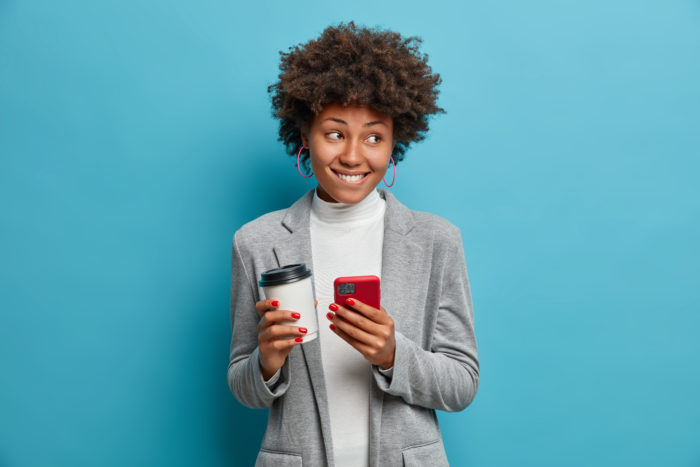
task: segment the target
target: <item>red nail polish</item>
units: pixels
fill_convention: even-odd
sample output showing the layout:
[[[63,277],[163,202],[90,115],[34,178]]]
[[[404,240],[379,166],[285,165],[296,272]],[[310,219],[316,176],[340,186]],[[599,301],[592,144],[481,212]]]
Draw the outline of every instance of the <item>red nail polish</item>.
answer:
[[[307,333],[307,328],[301,327],[299,328],[299,332],[303,333]]]
[[[333,310],[331,311],[336,311],[338,310],[338,306],[334,303],[332,303],[329,305],[329,309]]]
[[[296,312],[292,312],[291,314],[292,318],[297,319],[301,318],[300,317],[300,314]]]
[[[335,330],[335,326],[332,324],[330,324],[330,328],[333,332]]]
[[[302,337],[299,337],[295,338],[295,341],[298,342],[302,342],[303,340],[303,338]]]
[[[277,300],[273,300],[271,303],[271,305],[275,307],[279,306],[279,301]]]
[[[351,298],[347,298],[346,301],[347,304],[351,306],[355,304],[355,301]]]
[[[332,321],[334,316],[333,313],[328,312],[326,316],[327,318],[328,319]]]

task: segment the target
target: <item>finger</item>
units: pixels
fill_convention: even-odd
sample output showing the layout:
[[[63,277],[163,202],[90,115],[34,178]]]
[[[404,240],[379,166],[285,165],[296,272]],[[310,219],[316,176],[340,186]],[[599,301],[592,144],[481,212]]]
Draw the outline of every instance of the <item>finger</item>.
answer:
[[[273,298],[268,298],[270,299],[262,300],[256,302],[255,307],[257,311],[261,316],[267,311],[274,309],[279,305],[279,301]]]
[[[273,340],[266,343],[265,345],[270,348],[276,351],[283,351],[303,342],[301,337],[295,337],[297,338],[281,339]]]
[[[378,337],[368,333],[342,318],[341,319],[337,314],[332,321],[336,329],[339,329],[353,339],[369,346],[380,347],[381,345],[380,340]]]
[[[316,308],[318,304],[318,300],[314,300],[314,307]]]
[[[259,331],[275,323],[283,321],[297,321],[301,317],[300,313],[288,310],[276,310],[265,312],[260,320],[258,327]]]
[[[379,310],[366,304],[355,298],[346,298],[344,305],[351,307],[371,320],[377,323],[386,324],[388,316],[385,311]]]
[[[262,340],[276,340],[282,338],[299,337],[305,335],[307,332],[306,328],[302,327],[275,324],[268,327],[259,335]]]
[[[340,337],[357,350],[364,356],[367,357],[374,351],[371,347],[355,339],[346,333],[336,325],[331,325],[331,330]]]
[[[336,314],[357,327],[370,334],[377,335],[382,335],[382,325],[379,324],[369,319],[360,313],[348,308],[336,304],[337,309]]]

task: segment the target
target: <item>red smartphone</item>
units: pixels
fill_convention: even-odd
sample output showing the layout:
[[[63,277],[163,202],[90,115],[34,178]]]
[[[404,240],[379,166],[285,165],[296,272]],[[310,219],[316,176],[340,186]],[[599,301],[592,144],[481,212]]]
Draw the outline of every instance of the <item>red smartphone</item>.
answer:
[[[363,303],[367,304],[377,309],[380,309],[380,281],[379,277],[372,275],[366,276],[356,276],[340,277],[334,280],[334,299],[335,303],[346,306],[345,300],[350,297],[356,298]]]

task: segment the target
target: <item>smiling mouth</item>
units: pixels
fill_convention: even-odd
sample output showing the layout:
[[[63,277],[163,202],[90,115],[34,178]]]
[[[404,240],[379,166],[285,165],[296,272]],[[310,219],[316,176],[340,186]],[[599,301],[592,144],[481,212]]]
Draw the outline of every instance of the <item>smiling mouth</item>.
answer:
[[[347,183],[354,184],[360,184],[368,176],[369,172],[362,174],[351,175],[343,174],[331,169],[336,176],[341,180]]]

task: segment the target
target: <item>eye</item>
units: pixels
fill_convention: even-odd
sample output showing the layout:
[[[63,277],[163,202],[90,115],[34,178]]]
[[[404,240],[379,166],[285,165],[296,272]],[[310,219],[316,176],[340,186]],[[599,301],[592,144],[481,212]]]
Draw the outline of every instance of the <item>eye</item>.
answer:
[[[371,143],[376,143],[380,142],[381,138],[377,135],[371,135],[368,137],[368,141]]]
[[[337,140],[341,139],[342,137],[341,133],[337,131],[333,131],[326,134],[330,139]]]

